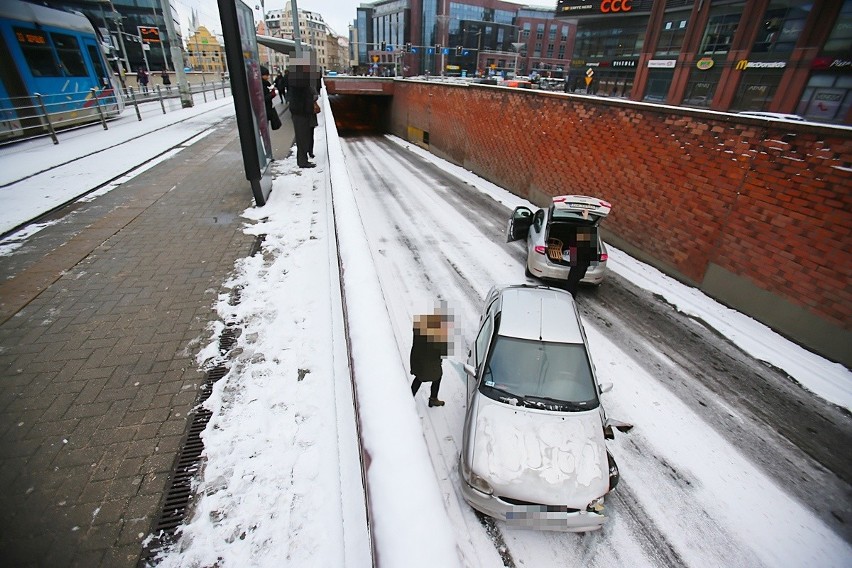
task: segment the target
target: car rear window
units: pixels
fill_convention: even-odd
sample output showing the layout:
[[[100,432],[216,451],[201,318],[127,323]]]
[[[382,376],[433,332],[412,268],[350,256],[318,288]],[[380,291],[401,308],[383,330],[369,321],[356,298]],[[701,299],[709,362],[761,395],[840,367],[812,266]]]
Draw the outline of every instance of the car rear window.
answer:
[[[520,397],[532,397],[550,399],[581,406],[583,410],[597,407],[598,399],[590,364],[584,344],[553,343],[497,336],[483,375],[483,385]]]

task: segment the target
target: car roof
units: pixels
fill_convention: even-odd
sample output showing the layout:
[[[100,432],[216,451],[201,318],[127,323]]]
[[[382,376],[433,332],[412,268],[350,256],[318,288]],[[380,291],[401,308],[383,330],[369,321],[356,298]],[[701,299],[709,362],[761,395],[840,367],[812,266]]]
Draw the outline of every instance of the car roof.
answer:
[[[501,316],[499,328],[499,334],[503,336],[552,342],[583,344],[583,338],[577,314],[575,310],[573,297],[567,291],[541,286],[511,286],[501,290]]]

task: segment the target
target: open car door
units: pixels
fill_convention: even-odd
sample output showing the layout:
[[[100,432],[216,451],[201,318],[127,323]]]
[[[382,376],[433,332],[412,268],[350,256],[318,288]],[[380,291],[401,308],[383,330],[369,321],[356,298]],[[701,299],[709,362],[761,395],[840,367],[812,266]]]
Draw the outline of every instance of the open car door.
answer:
[[[510,242],[526,237],[533,220],[533,212],[528,208],[524,206],[520,206],[515,208],[509,220],[506,233],[506,242]]]

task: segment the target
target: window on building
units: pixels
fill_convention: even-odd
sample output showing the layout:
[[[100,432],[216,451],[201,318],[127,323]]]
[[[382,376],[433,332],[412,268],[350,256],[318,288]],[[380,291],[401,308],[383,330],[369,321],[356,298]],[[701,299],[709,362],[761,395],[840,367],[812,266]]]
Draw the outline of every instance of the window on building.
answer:
[[[711,14],[701,44],[700,53],[707,54],[723,54],[729,52],[741,15],[741,6],[737,7],[731,7],[727,6],[719,9],[726,13]],[[737,10],[731,13],[730,10]]]
[[[548,44],[547,49],[547,57],[549,58],[553,58],[554,48],[553,44]]]
[[[543,39],[544,31],[544,24],[540,23],[538,23],[536,29],[536,39],[540,40]]]
[[[807,16],[810,9],[810,5],[803,6],[798,3],[792,3],[786,0],[772,0],[762,20],[761,26],[752,49],[753,53],[765,52],[776,53],[787,53],[792,51],[804,27]]]
[[[731,105],[732,110],[746,110],[759,111],[768,109],[783,74],[783,70],[778,70],[763,72],[758,72],[754,70],[748,70],[743,76]]]
[[[823,55],[839,55],[847,57],[852,50],[852,0],[845,0],[835,26],[826,42],[822,51]]]
[[[721,77],[721,68],[717,66],[709,70],[703,70],[693,69],[686,87],[683,103],[686,106],[692,106],[706,108],[711,105],[715,93],[715,89],[718,84]]]
[[[662,29],[655,53],[655,56],[674,56],[680,53],[682,47],[686,32],[688,20],[684,17],[676,17],[663,23]]]
[[[653,102],[663,102],[667,99],[667,94],[673,78],[673,70],[667,69],[649,69],[646,90],[643,100]]]
[[[638,57],[642,49],[646,27],[646,23],[636,19],[622,21],[622,27],[615,27],[607,23],[598,23],[579,28],[577,31],[573,56],[579,59]]]
[[[533,55],[535,57],[540,57],[541,55],[541,46],[542,46],[541,42],[536,42]]]
[[[551,24],[549,31],[549,34],[548,39],[551,41],[555,41],[556,38],[557,26],[556,24]]]
[[[567,41],[568,37],[568,33],[569,29],[568,26],[562,26],[561,31],[561,37],[562,41]]]
[[[558,54],[558,58],[560,59],[564,59],[565,55],[565,51],[566,49],[565,44],[561,44],[559,47]]]
[[[845,117],[852,106],[852,77],[845,75],[840,75],[832,73],[815,73],[811,77],[799,103],[796,113],[810,120],[843,123]]]

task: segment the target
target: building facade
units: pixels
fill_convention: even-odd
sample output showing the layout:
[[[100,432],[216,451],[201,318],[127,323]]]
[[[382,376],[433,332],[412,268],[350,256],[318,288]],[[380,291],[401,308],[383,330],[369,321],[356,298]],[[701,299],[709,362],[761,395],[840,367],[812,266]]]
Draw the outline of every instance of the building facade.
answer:
[[[431,74],[452,75],[531,74],[562,78],[568,91],[725,111],[759,111],[798,114],[810,120],[849,124],[852,120],[852,0],[572,0],[557,0],[556,9],[507,3],[499,0],[381,0],[359,6],[350,31],[350,55],[356,73],[405,76]]]
[[[809,120],[849,124],[852,119],[852,0],[816,0],[807,3],[794,0],[593,0],[558,0],[557,17],[576,22],[576,37],[571,57],[568,87],[571,91],[725,111],[761,111],[802,115]]]
[[[100,32],[110,49],[108,59],[115,72],[119,73],[122,67],[126,72],[135,72],[144,67],[153,72],[164,70],[174,71],[170,50],[172,41],[168,34],[159,0],[110,0],[104,1],[82,0],[45,0],[45,4],[52,7],[76,10],[84,14]],[[178,37],[174,40],[179,47],[183,43],[180,34],[180,23],[174,20],[174,28]],[[177,13],[172,6],[172,15]]]
[[[186,51],[186,65],[193,71],[198,71],[203,73],[210,72],[220,78],[226,70],[226,65],[224,49],[215,36],[205,26],[199,26],[192,35],[187,38]]]
[[[341,58],[335,46],[333,53],[329,50],[329,36],[338,37],[328,27],[319,13],[306,10],[298,9],[299,35],[301,44],[309,47],[316,54],[317,64],[324,69],[329,69],[331,61],[338,65]],[[271,10],[265,14],[265,18],[269,35],[289,39],[294,39],[294,29],[291,4],[285,1],[285,8],[281,10]],[[284,71],[289,61],[289,56],[277,52],[271,59],[272,61],[273,72]],[[338,41],[332,40],[332,45],[336,46]]]

